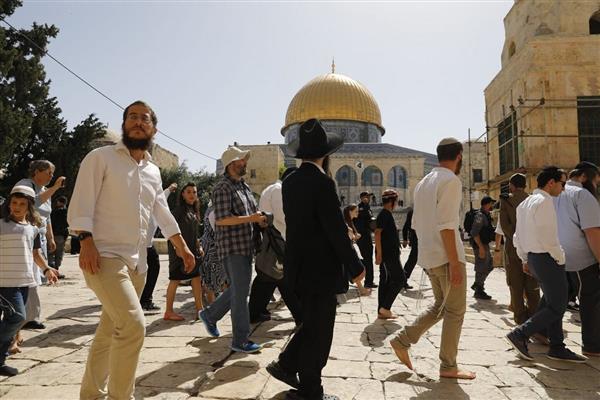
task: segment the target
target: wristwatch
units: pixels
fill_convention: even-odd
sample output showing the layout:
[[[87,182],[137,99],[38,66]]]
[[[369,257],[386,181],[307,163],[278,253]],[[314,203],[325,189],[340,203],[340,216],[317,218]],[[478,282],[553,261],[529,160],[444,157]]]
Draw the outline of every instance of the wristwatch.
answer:
[[[79,241],[81,241],[89,237],[92,237],[92,233],[90,232],[81,232],[77,235],[77,239],[78,237]]]

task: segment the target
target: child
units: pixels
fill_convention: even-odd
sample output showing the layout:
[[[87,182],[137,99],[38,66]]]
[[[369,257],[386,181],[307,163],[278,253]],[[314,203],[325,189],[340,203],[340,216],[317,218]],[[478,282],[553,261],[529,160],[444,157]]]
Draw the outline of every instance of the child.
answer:
[[[34,277],[34,261],[51,284],[57,281],[56,270],[49,267],[45,259],[41,254],[41,246],[38,231],[40,220],[39,214],[35,210],[35,193],[32,188],[25,186],[15,186],[4,205],[3,217],[0,221],[0,311],[1,315],[0,324],[0,375],[7,376],[13,376],[17,374],[18,370],[5,364],[6,355],[15,335],[26,319],[25,305],[27,300],[28,288],[37,284]]]
[[[178,198],[177,207],[173,213],[181,231],[181,233],[188,247],[196,257],[196,267],[189,273],[185,273],[182,259],[178,257],[174,248],[169,241],[168,247],[169,251],[169,284],[167,289],[166,310],[163,320],[181,321],[185,318],[174,312],[173,305],[175,298],[175,294],[180,281],[190,279],[195,302],[196,314],[203,309],[202,296],[202,283],[200,275],[200,259],[203,255],[203,251],[199,239],[199,228],[201,223],[200,210],[200,202],[198,196],[196,185],[190,182],[183,187]]]
[[[348,231],[348,234],[352,242],[353,247],[355,250],[360,260],[363,260],[363,257],[357,244],[357,242],[361,236],[356,229],[353,220],[358,218],[358,206],[355,204],[350,204],[344,208],[343,213],[344,219],[346,223]],[[363,286],[362,282],[358,281],[356,283],[358,290],[360,296],[367,296],[371,294],[371,289]]]

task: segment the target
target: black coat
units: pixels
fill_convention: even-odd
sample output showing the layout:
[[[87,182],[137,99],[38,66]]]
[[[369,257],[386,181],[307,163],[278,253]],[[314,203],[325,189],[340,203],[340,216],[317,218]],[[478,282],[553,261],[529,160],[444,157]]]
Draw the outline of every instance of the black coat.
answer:
[[[347,291],[349,281],[361,274],[364,268],[352,246],[343,217],[334,181],[323,173],[312,163],[303,163],[298,170],[290,175],[283,181],[282,188],[283,207],[286,221],[286,249],[284,267],[284,278],[299,292],[308,287],[324,293],[343,293]]]

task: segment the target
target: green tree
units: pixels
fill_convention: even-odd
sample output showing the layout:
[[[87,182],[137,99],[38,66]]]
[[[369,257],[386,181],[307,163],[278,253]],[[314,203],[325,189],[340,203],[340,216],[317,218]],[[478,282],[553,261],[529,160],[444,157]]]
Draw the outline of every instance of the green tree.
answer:
[[[207,207],[211,196],[212,190],[218,178],[214,173],[210,173],[203,170],[191,172],[184,161],[179,167],[171,169],[161,169],[161,176],[163,184],[166,187],[172,183],[177,183],[178,187],[176,194],[169,197],[168,202],[172,210],[175,207],[180,189],[189,182],[194,182],[197,187],[199,196],[201,203],[201,210],[203,214]]]
[[[26,176],[29,162],[34,159],[46,159],[57,165],[56,176],[67,176],[67,188],[56,193],[70,195],[80,162],[87,152],[91,151],[93,140],[103,136],[105,127],[93,114],[84,120],[71,131],[67,131],[67,123],[61,116],[61,110],[55,97],[49,97],[50,80],[46,79],[44,67],[41,61],[50,40],[58,35],[58,28],[53,25],[39,25],[34,22],[31,29],[15,31],[0,24],[0,170],[4,170],[4,176],[0,183],[0,194],[5,196],[12,186],[20,179]],[[0,20],[9,16],[23,3],[19,0],[0,0]]]

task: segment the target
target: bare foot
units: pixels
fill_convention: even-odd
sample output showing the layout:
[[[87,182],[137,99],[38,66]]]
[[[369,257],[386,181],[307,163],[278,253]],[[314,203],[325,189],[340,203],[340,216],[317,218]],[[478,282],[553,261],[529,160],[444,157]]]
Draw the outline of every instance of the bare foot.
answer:
[[[397,317],[389,310],[382,308],[380,308],[378,312],[378,318],[381,319],[393,319]]]
[[[444,378],[459,379],[466,379],[471,380],[476,378],[476,374],[474,372],[457,369],[458,370],[452,371],[448,371],[440,372],[440,377]]]
[[[186,319],[182,316],[174,312],[165,312],[163,318],[164,320],[177,321],[182,321]]]
[[[23,338],[20,330],[19,330],[16,335],[15,341],[16,339],[16,344],[20,346],[21,345],[23,344],[24,340],[24,338]]]
[[[360,291],[359,292],[360,296],[367,296],[371,295],[371,289],[367,288],[362,288],[358,290]]]
[[[411,370],[413,370],[413,366],[408,353],[408,349],[407,349],[403,346],[402,345],[397,338],[390,340],[390,344],[398,358],[405,366]]]
[[[22,352],[19,346],[15,343],[13,345],[12,344],[8,350],[8,353],[12,355]]]

